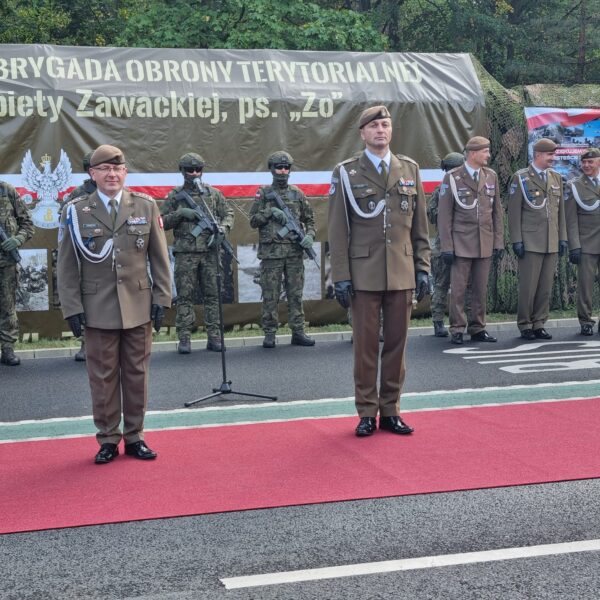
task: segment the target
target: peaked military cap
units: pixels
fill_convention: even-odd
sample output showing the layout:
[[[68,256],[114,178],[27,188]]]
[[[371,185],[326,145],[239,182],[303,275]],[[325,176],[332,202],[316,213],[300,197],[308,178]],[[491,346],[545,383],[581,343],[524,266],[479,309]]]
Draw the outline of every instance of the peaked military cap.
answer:
[[[114,146],[108,145],[100,145],[93,153],[90,159],[90,166],[92,168],[104,163],[119,164],[124,164],[125,160],[124,155],[120,149]]]
[[[536,152],[553,152],[557,149],[557,144],[553,140],[549,138],[541,138],[534,143],[533,150]]]
[[[600,156],[600,151],[598,148],[592,147],[585,151],[580,157],[582,159],[588,159],[599,158]]]
[[[470,138],[467,143],[465,147],[465,151],[476,151],[484,149],[489,148],[491,144],[489,139],[482,136],[475,136]]]
[[[362,129],[364,126],[372,121],[380,119],[391,118],[391,116],[387,108],[383,105],[379,105],[364,110],[361,114],[359,120],[359,129]]]

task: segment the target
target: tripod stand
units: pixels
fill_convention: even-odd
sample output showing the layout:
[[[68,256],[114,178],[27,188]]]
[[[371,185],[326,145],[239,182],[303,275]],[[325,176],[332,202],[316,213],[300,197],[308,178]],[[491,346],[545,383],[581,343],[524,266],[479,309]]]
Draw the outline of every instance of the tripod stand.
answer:
[[[237,395],[276,401],[278,397],[252,393],[235,391],[231,388],[232,381],[227,379],[226,366],[226,350],[224,338],[224,326],[222,300],[222,272],[220,258],[220,251],[222,240],[218,225],[214,218],[211,214],[213,225],[213,234],[215,242],[214,250],[217,264],[216,269],[216,275],[218,302],[219,321],[221,349],[222,382],[218,388],[213,388],[213,393],[207,395],[192,401],[184,403],[184,407],[189,407],[212,398],[227,395],[232,393]],[[234,260],[238,261],[232,251],[231,255]]]

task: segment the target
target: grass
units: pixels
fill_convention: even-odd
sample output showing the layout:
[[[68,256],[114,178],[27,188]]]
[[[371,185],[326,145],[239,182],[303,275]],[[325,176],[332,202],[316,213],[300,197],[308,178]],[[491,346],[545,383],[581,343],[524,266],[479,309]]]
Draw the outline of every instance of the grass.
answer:
[[[63,339],[50,339],[38,338],[36,334],[26,334],[24,340],[19,342],[15,345],[15,350],[27,350],[53,348],[64,348],[78,346],[78,341],[65,333]],[[224,333],[227,338],[262,336],[264,332],[257,324],[241,326],[237,325]],[[316,327],[307,327],[306,332],[311,333],[348,331],[351,327],[346,323],[339,323]],[[176,341],[177,337],[174,326],[173,328],[163,328],[159,334],[154,333],[154,341],[159,342]],[[486,321],[490,323],[501,322],[516,322],[516,315],[504,313],[489,313]],[[576,318],[576,309],[570,309],[550,312],[550,319]],[[411,319],[409,327],[432,327],[430,316]],[[206,339],[206,334],[203,330],[192,334],[192,339]],[[283,326],[278,329],[278,334],[291,334],[290,328]]]

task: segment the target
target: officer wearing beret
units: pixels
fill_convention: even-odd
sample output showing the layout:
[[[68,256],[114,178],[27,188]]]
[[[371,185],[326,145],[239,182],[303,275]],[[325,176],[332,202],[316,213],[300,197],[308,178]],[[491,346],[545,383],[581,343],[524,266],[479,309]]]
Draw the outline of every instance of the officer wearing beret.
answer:
[[[519,274],[517,324],[522,338],[526,340],[547,340],[553,337],[543,328],[549,316],[551,292],[559,254],[564,254],[568,247],[562,182],[561,175],[552,169],[557,145],[552,139],[542,138],[533,145],[533,160],[528,167],[517,171],[513,176],[510,186],[508,204],[508,223],[513,250],[519,260]]]
[[[431,272],[433,283],[433,291],[431,299],[431,309],[435,337],[448,337],[449,333],[444,324],[444,317],[446,310],[448,293],[450,286],[450,266],[441,258],[439,231],[436,230],[436,234],[431,243],[432,256],[431,261]],[[440,187],[438,185],[432,193],[427,205],[427,215],[430,223],[437,227]],[[462,165],[465,160],[463,153],[451,152],[444,157],[440,164],[440,168],[447,172]]]
[[[582,174],[568,183],[565,192],[565,209],[569,248],[569,261],[577,266],[577,311],[582,336],[593,336],[593,327],[595,322],[592,317],[593,284],[597,280],[600,267],[600,149],[590,148],[580,156]]]
[[[345,308],[351,305],[353,319],[355,402],[360,419],[355,431],[358,437],[371,436],[377,428],[376,418],[379,413],[379,428],[397,434],[410,434],[414,430],[400,418],[400,397],[405,375],[405,347],[412,306],[413,289],[417,291],[417,300],[421,300],[428,292],[429,284],[430,252],[425,199],[418,164],[407,156],[391,154],[390,147],[392,132],[392,117],[386,106],[374,106],[363,111],[359,118],[358,127],[365,148],[363,152],[337,165],[333,171],[329,200],[328,228],[332,277],[337,301]],[[378,390],[379,328],[381,309],[383,313],[383,346]]]
[[[118,444],[124,437],[126,454],[139,459],[153,459],[157,455],[144,442],[143,426],[148,394],[148,372],[152,338],[151,324],[158,330],[166,307],[171,305],[170,268],[166,241],[157,205],[150,196],[123,189],[127,171],[122,150],[110,145],[100,145],[90,158],[91,175],[97,185],[97,191],[69,202],[61,216],[57,265],[58,291],[63,314],[75,336],[80,337],[82,323],[86,326],[87,366],[92,398],[92,408],[100,449],[95,457],[96,464],[106,464],[119,455]],[[124,426],[123,433],[120,428],[121,412]]]
[[[14,354],[14,345],[18,338],[19,327],[16,309],[16,293],[18,285],[18,249],[35,233],[30,211],[14,187],[8,183],[0,181],[0,226],[4,232],[6,238],[0,242],[0,364],[11,366],[17,366],[21,363],[19,357]]]
[[[183,185],[175,188],[169,193],[161,209],[165,230],[173,229],[174,235],[173,253],[175,257],[175,284],[177,292],[176,309],[176,329],[179,341],[178,350],[179,354],[189,354],[191,350],[191,335],[195,322],[194,299],[195,291],[199,282],[204,302],[204,323],[207,334],[207,350],[221,352],[222,348],[220,334],[217,276],[219,253],[215,249],[219,242],[211,232],[205,232],[195,237],[192,233],[198,222],[199,216],[180,195],[182,191],[188,194],[207,217],[215,219],[220,230],[218,235],[226,236],[234,225],[234,216],[233,207],[227,203],[221,191],[202,182],[201,178],[205,164],[203,157],[196,153],[189,152],[180,157],[179,167],[184,179]]]
[[[501,258],[504,251],[503,232],[503,209],[501,205],[497,174],[486,166],[490,157],[490,141],[482,136],[475,136],[468,141],[465,147],[467,162],[445,174],[440,191],[438,221],[442,258],[451,268],[450,331],[452,344],[463,344],[463,333],[466,326],[472,341],[493,342],[498,341],[486,331],[487,286],[492,257]],[[471,315],[467,324],[464,307],[466,290],[471,278]]]

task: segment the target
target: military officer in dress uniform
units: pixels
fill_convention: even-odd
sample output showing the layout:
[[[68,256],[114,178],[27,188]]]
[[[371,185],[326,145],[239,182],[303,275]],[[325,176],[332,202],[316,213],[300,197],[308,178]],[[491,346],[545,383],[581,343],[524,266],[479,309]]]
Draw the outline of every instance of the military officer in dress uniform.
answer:
[[[329,202],[328,229],[332,277],[337,301],[345,308],[351,305],[353,321],[355,400],[359,421],[355,434],[360,437],[372,435],[376,429],[376,418],[379,413],[379,428],[398,434],[410,434],[414,430],[400,418],[400,397],[405,375],[405,348],[412,303],[413,290],[417,289],[417,300],[423,299],[429,288],[430,251],[425,199],[417,163],[408,157],[391,153],[392,119],[386,106],[375,106],[362,111],[358,126],[365,148],[362,153],[337,165],[333,171]],[[380,381],[378,389],[379,330],[380,310],[383,310],[383,343]]]
[[[498,340],[486,331],[487,286],[492,257],[501,258],[504,251],[503,232],[503,209],[501,205],[497,174],[487,166],[490,155],[490,141],[482,136],[474,136],[465,145],[466,159],[464,164],[445,174],[440,191],[438,222],[442,258],[451,268],[451,293],[449,310],[451,342],[455,344],[463,344],[463,333],[466,326],[472,341],[493,342]],[[471,314],[468,324],[465,314],[465,294],[470,277],[471,281]]]
[[[550,299],[559,254],[564,254],[568,249],[562,182],[561,176],[551,169],[557,144],[548,138],[541,138],[534,144],[532,164],[514,174],[510,186],[508,204],[508,217],[509,231],[513,249],[519,260],[518,302],[517,323],[522,338],[526,340],[540,339],[545,340],[553,338],[544,328],[549,315]]]
[[[566,188],[565,209],[569,248],[569,259],[571,263],[578,265],[577,288],[577,311],[582,336],[593,336],[592,300],[594,283],[597,279],[600,266],[600,149],[591,148],[580,156],[583,174],[569,182]]]
[[[152,197],[123,189],[126,175],[125,158],[120,149],[109,145],[100,145],[93,153],[90,162],[91,174],[97,185],[97,191],[73,200],[65,208],[61,217],[57,266],[58,291],[63,314],[76,337],[80,336],[82,323],[86,325],[87,367],[91,391],[94,422],[98,430],[97,437],[100,448],[94,459],[97,464],[109,463],[119,454],[118,444],[124,437],[125,453],[139,459],[153,459],[157,455],[144,442],[143,426],[148,392],[148,370],[152,339],[151,324],[158,330],[166,307],[171,303],[170,268],[166,241],[158,208]],[[122,405],[124,428],[120,430]]]

